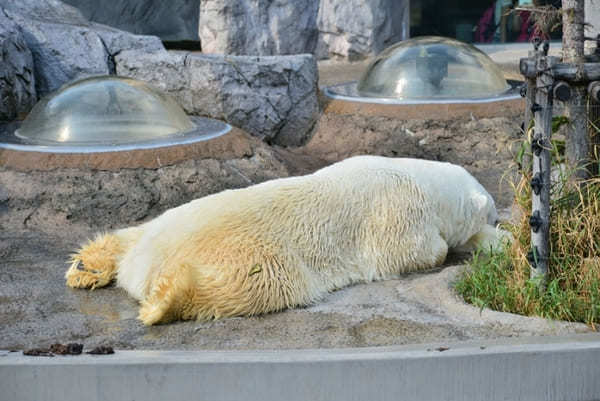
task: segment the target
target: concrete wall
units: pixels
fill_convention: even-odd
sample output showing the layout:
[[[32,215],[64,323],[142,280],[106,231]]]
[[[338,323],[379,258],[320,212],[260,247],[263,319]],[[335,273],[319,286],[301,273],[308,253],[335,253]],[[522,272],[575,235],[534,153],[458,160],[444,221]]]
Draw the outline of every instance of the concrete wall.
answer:
[[[416,400],[513,400],[563,400],[600,400],[600,336],[594,335],[585,339],[562,339],[554,343],[450,345],[442,348],[438,345],[425,346],[331,350],[216,352],[184,352],[122,351],[109,356],[27,357],[13,353],[0,353],[0,378],[1,398],[8,400],[146,400],[244,400],[331,401],[371,400]]]

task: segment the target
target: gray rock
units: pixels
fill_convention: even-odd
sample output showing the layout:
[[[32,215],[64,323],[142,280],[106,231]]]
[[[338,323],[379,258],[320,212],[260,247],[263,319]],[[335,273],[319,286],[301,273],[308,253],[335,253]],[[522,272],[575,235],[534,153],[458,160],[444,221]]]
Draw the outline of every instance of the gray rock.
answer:
[[[159,38],[155,36],[143,35],[136,35],[107,26],[102,24],[92,23],[91,27],[95,33],[99,35],[106,50],[109,55],[109,67],[114,74],[114,56],[122,51],[134,49],[145,52],[150,52],[165,51],[164,46]]]
[[[29,111],[35,103],[36,99],[33,59],[31,52],[27,46],[21,32],[16,24],[9,20],[4,11],[0,8],[0,120],[10,121]]]
[[[267,55],[312,53],[321,58],[346,58],[352,60],[361,59],[376,54],[391,44],[408,37],[408,0],[303,0],[286,2],[279,0],[203,0],[200,9],[199,32],[204,52],[241,55]]]
[[[52,23],[35,20],[21,15],[14,14],[10,17],[23,29],[26,41],[33,54],[36,80],[36,89],[39,96],[43,96],[57,89],[69,81],[91,75],[105,75],[110,73],[109,62],[109,56],[99,36],[87,27],[75,25]]]
[[[318,7],[318,0],[297,0],[293,1],[273,0],[202,0],[200,8],[200,19],[199,34],[202,44],[202,48],[205,53],[233,54],[240,55],[274,55],[312,53],[315,49],[318,32],[316,22]]]
[[[192,96],[192,103],[195,110],[209,110],[217,104],[226,121],[270,142],[285,146],[298,146],[305,143],[318,116],[317,84],[318,74],[315,59],[309,55],[258,57],[193,55],[188,58]]]
[[[5,8],[6,14],[22,31],[26,43],[33,55],[35,70],[35,83],[38,96],[43,96],[57,89],[69,81],[91,75],[103,75],[114,73],[113,56],[124,49],[136,48],[146,52],[164,49],[158,38],[139,36],[116,30],[102,25],[89,23],[78,10],[57,0],[24,0],[17,2],[10,0],[0,0],[0,7]]]
[[[350,60],[358,60],[376,54],[393,43],[408,37],[406,29],[408,20],[408,0],[321,0],[318,18],[319,40],[316,54],[318,58],[346,58]]]
[[[206,55],[177,52],[161,52],[147,54],[136,51],[124,51],[115,57],[117,74],[143,80],[173,95],[188,113],[222,119],[266,141],[285,146],[298,146],[306,142],[318,117],[317,80],[317,69],[315,59],[309,55],[259,57]]]
[[[585,31],[585,36],[591,37],[595,37],[600,34],[600,8],[598,4],[595,0],[584,0],[584,9],[586,26],[584,27]],[[592,41],[585,41],[585,48],[589,53],[593,53],[599,45],[598,42]]]
[[[104,24],[136,34],[155,35],[166,41],[176,41],[187,40],[198,41],[198,24],[200,0],[173,0],[169,1],[157,0],[113,0],[108,7],[106,2],[94,0],[64,0],[69,4],[78,8],[86,18],[92,21]]]
[[[115,56],[116,74],[120,76],[124,76],[134,78],[149,83],[158,89],[170,94],[184,109],[189,114],[194,114],[212,117],[215,117],[215,113],[211,110],[203,112],[197,112],[194,108],[191,100],[192,96],[191,93],[189,73],[186,63],[187,53],[183,52],[174,52],[160,51],[152,53],[147,53],[134,50],[120,52]]]
[[[0,6],[11,13],[23,15],[37,21],[72,24],[85,26],[89,25],[89,21],[75,8],[64,3],[58,0],[0,0]]]

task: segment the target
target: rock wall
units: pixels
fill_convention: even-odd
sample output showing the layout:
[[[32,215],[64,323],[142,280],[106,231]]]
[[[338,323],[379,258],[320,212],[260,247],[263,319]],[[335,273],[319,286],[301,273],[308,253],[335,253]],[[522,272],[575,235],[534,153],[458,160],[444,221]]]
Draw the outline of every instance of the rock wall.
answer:
[[[0,121],[10,121],[27,112],[32,108],[36,100],[33,58],[31,52],[27,46],[23,35],[18,26],[8,18],[4,11],[0,8]]]
[[[203,52],[236,55],[281,55],[311,53],[322,59],[329,58],[362,59],[376,54],[391,44],[408,37],[408,0],[175,0],[171,1],[153,0],[113,0],[108,3],[91,0],[65,0],[71,7],[56,0],[25,0],[21,1],[1,0],[0,5],[14,9],[25,15],[33,15],[34,20],[45,19],[67,18],[84,26],[90,25],[89,20],[137,34],[155,35],[166,41],[201,40]],[[92,38],[87,38],[89,50],[93,50]],[[67,39],[64,47],[70,47],[73,43]],[[41,41],[47,38],[39,37]]]
[[[351,60],[359,60],[378,53],[390,45],[408,37],[407,23],[408,11],[408,0],[321,0],[318,18],[319,39],[316,54],[318,58],[347,58]]]
[[[391,44],[408,37],[408,0],[300,0],[296,1],[274,0],[202,0],[200,7],[199,34],[204,52],[240,55],[265,55],[311,53],[316,54],[318,58],[347,58],[353,60],[366,58],[379,52]]]
[[[190,114],[200,115],[224,120],[268,142],[284,146],[297,146],[307,142],[319,114],[317,92],[318,73],[315,58],[309,55],[259,57],[207,55],[179,52],[168,52],[146,53],[132,50],[119,53],[115,58],[117,74],[145,81],[175,97],[179,104]]]
[[[308,140],[319,113],[317,90],[318,73],[315,59],[311,54],[267,57],[221,56],[166,51],[158,37],[135,35],[103,25],[91,23],[76,9],[57,0],[0,0],[0,42],[4,62],[0,71],[6,77],[0,83],[3,104],[0,119],[9,121],[29,111],[37,99],[59,88],[66,83],[86,76],[116,74],[143,80],[173,95],[188,113],[224,120],[267,142],[285,146],[299,146]],[[286,9],[291,16],[298,10]]]
[[[198,41],[198,24],[200,0],[114,0],[108,1],[86,0],[63,0],[69,4],[78,8],[85,17],[91,21],[109,25],[116,28],[137,34],[157,36],[166,41],[180,41],[185,40]]]
[[[133,48],[148,51],[164,50],[159,38],[148,36],[138,36],[102,25],[89,22],[78,10],[57,0],[0,0],[0,12],[22,32],[24,43],[32,54],[37,96],[41,97],[55,90],[71,80],[86,76],[114,73],[113,56],[121,51]]]
[[[200,16],[199,35],[201,39],[203,52],[210,53],[245,55],[279,55],[309,53],[313,53],[316,47],[318,36],[317,24],[318,2],[314,0],[202,0],[200,8]]]
[[[67,225],[70,231],[83,224],[96,231],[136,224],[143,220],[157,216],[166,210],[197,198],[228,189],[239,188],[272,179],[287,176],[289,171],[278,159],[271,148],[265,144],[244,134],[242,138],[233,138],[232,142],[239,142],[245,146],[232,146],[230,150],[208,157],[203,157],[155,169],[141,168],[125,168],[114,171],[68,168],[56,168],[49,171],[20,171],[0,166],[0,231],[32,228],[37,231],[62,232]]]
[[[600,5],[597,0],[585,0],[584,5],[585,17],[585,21],[588,25],[585,26],[585,35],[589,37],[595,37],[600,34]],[[592,41],[586,41],[585,44],[586,48],[592,51],[599,46],[597,43]]]

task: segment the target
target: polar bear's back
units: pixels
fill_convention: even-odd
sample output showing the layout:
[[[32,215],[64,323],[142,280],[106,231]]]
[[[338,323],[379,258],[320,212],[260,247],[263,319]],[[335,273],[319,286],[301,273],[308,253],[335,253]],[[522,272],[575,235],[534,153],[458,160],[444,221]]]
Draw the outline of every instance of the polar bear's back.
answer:
[[[389,158],[374,156],[358,156],[339,162],[306,176],[277,179],[242,189],[225,191],[196,200],[167,212],[155,220],[153,229],[157,234],[173,224],[177,225],[179,233],[191,235],[212,227],[221,226],[242,231],[256,231],[265,236],[277,237],[279,241],[299,241],[315,232],[325,234],[330,230],[342,229],[354,232],[374,215],[383,224],[384,217],[389,220],[387,224],[398,223],[397,233],[402,234],[408,227],[434,223],[450,247],[461,245],[495,214],[494,201],[484,188],[462,167],[448,163],[406,158]],[[319,244],[324,243],[320,237],[314,241]],[[310,233],[298,228],[303,225]],[[310,228],[319,227],[321,231]]]
[[[341,287],[353,282],[374,280],[420,267],[420,255],[426,235],[422,232],[429,226],[434,213],[423,192],[408,174],[376,166],[385,158],[371,160],[355,160],[351,163],[342,162],[307,176],[278,179],[242,189],[230,190],[202,198],[168,211],[144,226],[145,233],[129,259],[135,264],[167,259],[174,251],[188,254],[190,261],[200,261],[205,266],[226,266],[232,271],[247,271],[266,258],[275,258],[281,265],[294,266],[294,272],[303,276],[302,283],[311,282],[317,293]],[[161,266],[148,267],[150,275]],[[345,274],[338,274],[342,267]]]

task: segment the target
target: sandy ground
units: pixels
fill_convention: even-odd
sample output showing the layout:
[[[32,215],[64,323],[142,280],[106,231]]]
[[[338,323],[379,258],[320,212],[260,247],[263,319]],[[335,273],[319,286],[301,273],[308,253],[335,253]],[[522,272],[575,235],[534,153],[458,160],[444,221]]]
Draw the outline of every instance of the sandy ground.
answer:
[[[475,175],[496,199],[506,219],[511,202],[510,189],[502,177],[508,177],[518,133],[519,115],[502,115],[496,118],[439,122],[434,120],[404,121],[380,117],[323,115],[310,142],[300,149],[277,149],[252,141],[252,152],[227,160],[205,159],[159,169],[131,169],[115,172],[85,172],[61,169],[45,172],[19,172],[0,168],[0,349],[22,349],[59,342],[83,342],[88,347],[103,344],[123,349],[245,349],[353,347],[454,341],[505,337],[567,334],[589,331],[588,326],[518,316],[479,309],[466,304],[453,293],[451,284],[459,273],[466,255],[451,255],[444,268],[431,272],[408,275],[396,280],[358,285],[332,293],[317,305],[253,318],[233,318],[210,322],[183,322],[146,328],[136,319],[138,304],[115,286],[93,291],[73,290],[65,287],[63,277],[69,253],[94,232],[141,222],[188,200],[227,188],[242,187],[271,178],[305,173],[355,154],[377,154],[396,157],[419,157],[461,164]],[[363,69],[358,65],[325,67],[321,65],[321,85],[353,79]]]

